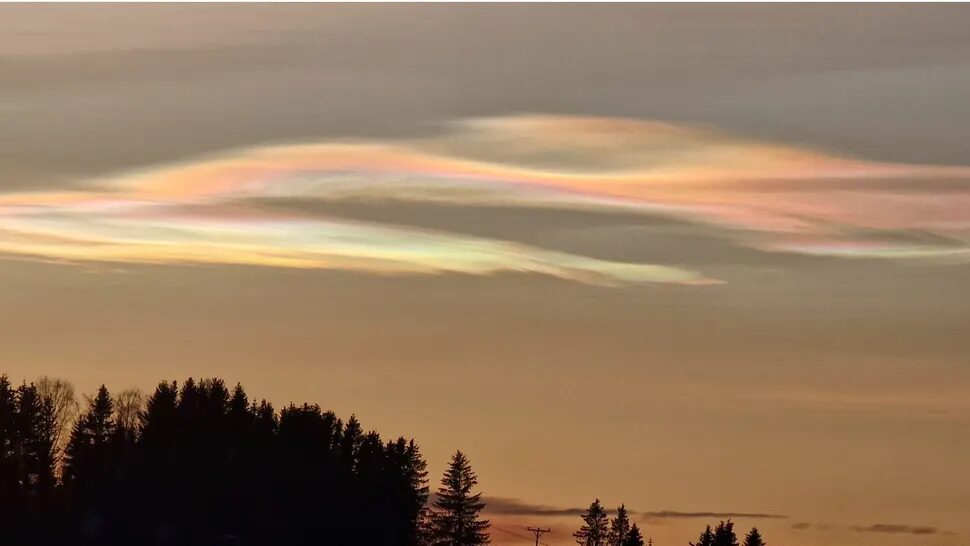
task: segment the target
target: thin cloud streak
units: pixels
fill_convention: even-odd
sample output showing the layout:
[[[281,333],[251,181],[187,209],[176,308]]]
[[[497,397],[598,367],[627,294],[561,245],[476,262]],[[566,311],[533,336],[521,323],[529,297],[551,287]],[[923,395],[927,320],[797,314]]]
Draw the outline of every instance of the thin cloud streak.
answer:
[[[830,524],[805,522],[798,522],[791,525],[792,529],[797,531],[842,529],[860,533],[894,534],[924,536],[931,535],[956,535],[957,533],[950,531],[940,529],[932,526],[908,524],[892,524],[880,523],[869,525],[854,525],[842,526]]]
[[[516,498],[500,497],[489,497],[483,499],[486,504],[486,512],[496,515],[535,516],[578,516],[586,512],[586,507],[558,507],[529,503]],[[629,514],[636,515],[648,520],[662,519],[737,518],[785,519],[789,516],[779,514],[743,512],[717,511],[677,511],[671,510],[649,511],[640,511],[628,509]]]
[[[852,530],[859,532],[872,533],[906,534],[917,535],[931,535],[943,532],[935,527],[927,526],[910,525],[900,524],[874,524],[866,527],[858,526],[852,527]]]

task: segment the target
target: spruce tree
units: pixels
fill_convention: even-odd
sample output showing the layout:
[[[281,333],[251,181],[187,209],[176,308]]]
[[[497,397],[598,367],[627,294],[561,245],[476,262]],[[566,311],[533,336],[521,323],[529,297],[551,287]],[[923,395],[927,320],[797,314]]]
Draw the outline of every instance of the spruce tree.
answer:
[[[385,471],[389,482],[386,494],[392,509],[397,514],[394,518],[397,527],[392,544],[400,544],[404,546],[417,546],[425,543],[420,541],[420,527],[424,518],[429,491],[427,480],[427,465],[413,440],[409,441],[401,437],[396,440],[388,442],[385,449],[387,467]]]
[[[168,382],[164,381],[159,383],[154,392],[148,399],[144,408],[138,415],[140,425],[139,436],[141,452],[152,463],[162,460],[174,446],[177,433],[177,406],[178,390],[176,382]]]
[[[16,392],[6,375],[0,375],[0,509],[4,509],[7,505],[15,503],[13,499],[20,487],[17,472],[18,465],[17,456],[19,440],[16,424],[17,405]]]
[[[354,468],[360,448],[364,438],[364,433],[362,427],[354,414],[351,416],[343,430],[342,436],[340,440],[340,458],[346,472],[352,472]]]
[[[68,482],[84,482],[81,487],[93,485],[109,472],[111,465],[111,447],[115,429],[113,417],[113,402],[106,388],[102,385],[94,399],[90,400],[88,410],[78,418],[65,451],[64,479]]]
[[[597,498],[582,516],[584,523],[579,530],[572,534],[580,546],[606,546],[608,537],[608,518],[605,510]]]
[[[616,515],[612,520],[610,524],[610,528],[607,541],[610,546],[622,546],[623,542],[626,538],[630,530],[630,524],[628,514],[625,505],[621,504],[617,509]]]
[[[25,521],[28,507],[23,496],[23,487],[20,470],[20,438],[17,425],[17,391],[11,384],[6,375],[0,375],[0,527],[4,538],[0,542],[5,541],[16,545],[28,531]]]
[[[622,541],[621,546],[644,546],[644,539],[638,526],[635,522],[630,528],[624,540]]]
[[[743,546],[765,546],[766,544],[757,528],[753,527],[745,537],[743,544]]]
[[[490,540],[488,535],[489,521],[481,518],[480,513],[484,506],[481,500],[481,492],[472,494],[472,490],[477,484],[477,476],[472,470],[468,459],[462,451],[457,451],[452,458],[448,469],[443,477],[435,499],[435,510],[431,519],[430,542],[432,546],[475,546],[488,544]]]
[[[53,421],[52,408],[44,402],[35,385],[22,384],[17,391],[17,402],[15,420],[15,425],[18,441],[18,469],[19,479],[29,493],[35,496],[49,491],[54,482],[54,464],[51,425]]]
[[[405,480],[406,501],[405,510],[411,531],[409,543],[413,545],[418,543],[419,527],[426,510],[426,506],[429,495],[427,464],[413,439],[408,442],[404,452],[402,474]]]
[[[738,540],[733,528],[735,524],[730,520],[725,521],[721,521],[717,526],[714,531],[713,546],[738,546]]]
[[[688,543],[692,546],[712,546],[714,542],[714,534],[709,524],[704,531],[700,535],[696,543]]]

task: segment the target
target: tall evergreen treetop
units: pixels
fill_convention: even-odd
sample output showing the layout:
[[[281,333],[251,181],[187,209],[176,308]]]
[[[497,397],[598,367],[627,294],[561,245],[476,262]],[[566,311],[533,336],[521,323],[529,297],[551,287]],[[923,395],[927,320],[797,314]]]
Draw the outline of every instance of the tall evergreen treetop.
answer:
[[[730,520],[725,521],[721,521],[714,530],[713,546],[738,546],[738,540],[734,530],[734,523]]]
[[[580,546],[606,546],[608,538],[608,515],[597,497],[582,516],[584,522],[580,529],[573,534],[576,541]]]
[[[692,546],[712,546],[714,543],[714,534],[711,528],[708,524],[705,529],[699,536],[697,542],[688,543]]]
[[[766,544],[757,528],[753,527],[745,537],[743,544],[743,546],[765,546]]]
[[[435,499],[435,510],[432,517],[431,542],[432,546],[475,546],[488,544],[490,540],[488,535],[489,521],[480,517],[480,513],[485,505],[481,500],[482,492],[472,493],[473,488],[477,485],[477,476],[472,470],[468,459],[462,451],[457,451],[452,458],[448,469],[443,477]]]
[[[622,504],[617,508],[616,515],[611,521],[608,536],[608,542],[609,546],[621,546],[626,538],[630,530],[630,526],[629,517],[624,505]]]
[[[86,417],[88,421],[88,425],[93,436],[92,441],[96,444],[101,445],[105,445],[110,441],[114,428],[114,403],[105,385],[101,385],[94,399],[90,404],[90,408]]]
[[[35,384],[21,384],[16,393],[16,410],[14,418],[14,426],[17,438],[16,449],[19,455],[18,468],[19,480],[23,483],[35,494],[49,490],[54,484],[54,463],[51,425],[53,421],[52,408],[44,402]]]
[[[644,540],[641,532],[637,524],[633,523],[625,538],[621,544],[621,546],[644,546]]]

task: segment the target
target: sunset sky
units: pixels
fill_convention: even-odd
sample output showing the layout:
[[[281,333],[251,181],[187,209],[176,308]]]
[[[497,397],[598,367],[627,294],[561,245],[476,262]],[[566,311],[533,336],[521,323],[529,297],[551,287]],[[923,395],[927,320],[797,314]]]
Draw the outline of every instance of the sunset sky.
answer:
[[[414,435],[431,464],[433,486],[455,448],[467,452],[490,502],[494,545],[526,544],[524,525],[552,526],[548,544],[569,544],[583,508],[597,496],[611,507],[623,501],[657,546],[685,546],[709,523],[731,516],[744,529],[757,524],[771,546],[845,545],[944,546],[970,539],[970,6],[963,5],[7,5],[0,7],[0,370],[17,382],[47,375],[67,378],[85,393],[98,387],[151,389],[161,379],[220,376],[276,403],[315,401],[383,433]]]

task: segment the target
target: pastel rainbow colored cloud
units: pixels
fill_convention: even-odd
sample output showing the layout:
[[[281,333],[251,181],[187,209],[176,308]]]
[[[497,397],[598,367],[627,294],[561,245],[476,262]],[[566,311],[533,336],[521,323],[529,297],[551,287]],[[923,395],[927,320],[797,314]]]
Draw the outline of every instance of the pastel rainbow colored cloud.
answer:
[[[61,260],[136,263],[223,263],[355,270],[386,274],[531,272],[594,284],[613,285],[644,282],[685,283],[713,282],[702,273],[669,264],[626,263],[589,258],[518,243],[398,225],[266,210],[250,204],[275,198],[328,202],[359,201],[417,201],[449,206],[544,207],[571,210],[616,210],[645,215],[664,215],[722,227],[734,243],[771,251],[842,257],[909,259],[967,259],[970,246],[970,167],[899,164],[858,160],[795,147],[742,139],[711,130],[638,120],[549,116],[514,116],[457,122],[440,136],[392,142],[327,142],[253,148],[84,182],[75,190],[0,194],[0,252]],[[899,233],[930,234],[921,238],[899,242]]]

